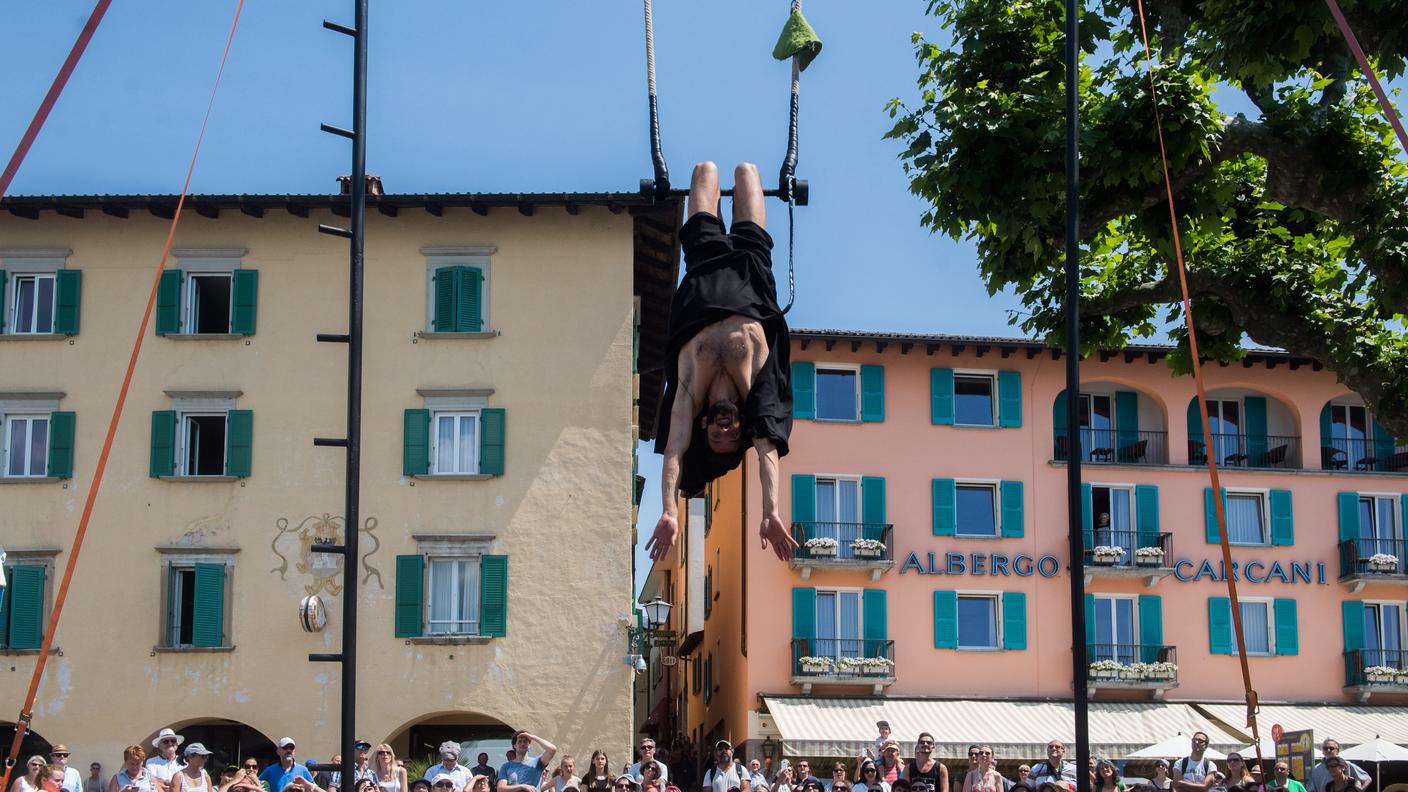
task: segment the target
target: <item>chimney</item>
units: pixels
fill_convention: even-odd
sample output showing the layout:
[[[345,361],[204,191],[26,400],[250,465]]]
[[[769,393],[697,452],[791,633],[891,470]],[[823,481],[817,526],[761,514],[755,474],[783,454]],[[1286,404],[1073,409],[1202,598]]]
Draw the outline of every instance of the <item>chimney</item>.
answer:
[[[367,195],[378,196],[384,195],[384,191],[380,176],[374,175],[365,175]],[[341,195],[350,195],[351,191],[351,176],[339,176],[337,179]]]

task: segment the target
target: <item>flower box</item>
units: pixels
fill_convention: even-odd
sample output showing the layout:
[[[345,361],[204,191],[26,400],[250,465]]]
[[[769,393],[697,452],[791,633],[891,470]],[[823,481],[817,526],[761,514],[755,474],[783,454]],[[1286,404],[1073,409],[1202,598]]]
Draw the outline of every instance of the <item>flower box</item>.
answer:
[[[1368,560],[1368,565],[1371,570],[1381,572],[1393,572],[1397,570],[1398,566],[1398,558],[1394,555],[1382,553],[1372,555]]]
[[[1156,547],[1145,547],[1135,550],[1135,562],[1137,566],[1152,567],[1157,567],[1163,564],[1164,556],[1164,552],[1162,548]]]
[[[1119,679],[1127,667],[1121,663],[1113,660],[1098,660],[1089,664],[1089,669],[1090,675],[1097,679],[1104,680],[1114,680]]]
[[[1371,666],[1365,669],[1365,674],[1367,681],[1374,683],[1389,684],[1396,683],[1399,678],[1399,670],[1386,666]]]
[[[799,658],[798,663],[802,674],[813,675],[820,675],[832,673],[833,665],[833,661],[829,658],[808,656]]]
[[[885,547],[883,543],[877,540],[869,539],[857,539],[851,543],[851,549],[854,557],[860,559],[878,559],[882,557],[884,553]]]
[[[1093,562],[1098,565],[1114,565],[1120,562],[1123,558],[1125,554],[1124,548],[1118,546],[1102,545],[1094,548],[1092,552]]]
[[[803,545],[809,556],[815,558],[835,558],[838,552],[839,544],[836,539],[828,537],[818,537],[806,541]]]

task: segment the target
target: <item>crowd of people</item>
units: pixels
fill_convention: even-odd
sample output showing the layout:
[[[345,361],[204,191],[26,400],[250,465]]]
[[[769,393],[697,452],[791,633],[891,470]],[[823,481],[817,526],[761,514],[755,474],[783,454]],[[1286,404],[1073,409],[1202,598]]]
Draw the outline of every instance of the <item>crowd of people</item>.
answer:
[[[122,766],[105,781],[100,763],[92,762],[88,778],[69,766],[70,751],[62,744],[53,745],[48,757],[33,755],[8,792],[686,792],[1074,792],[1078,770],[1062,740],[1049,741],[1043,760],[1018,765],[1010,778],[999,771],[996,752],[986,743],[969,746],[966,766],[953,769],[935,757],[935,737],[925,731],[918,735],[913,756],[905,760],[887,722],[879,721],[875,739],[856,760],[830,761],[829,778],[818,777],[806,759],[741,763],[728,739],[715,742],[701,777],[695,750],[685,738],[677,739],[662,757],[653,738],[643,738],[633,759],[614,773],[608,754],[598,749],[580,768],[572,755],[557,759],[557,746],[529,732],[516,732],[505,760],[496,770],[483,752],[472,767],[461,761],[462,744],[447,740],[438,747],[440,761],[410,780],[406,764],[388,744],[354,743],[353,784],[345,789],[340,771],[313,773],[312,762],[298,763],[296,742],[287,736],[276,743],[277,761],[263,766],[253,756],[222,768],[206,767],[212,752],[199,742],[188,743],[171,729],[163,729],[152,742],[154,755],[138,744],[124,749]],[[1367,790],[1373,779],[1359,766],[1340,757],[1340,744],[1331,738],[1322,741],[1323,758],[1304,779],[1293,778],[1286,760],[1274,761],[1268,774],[1236,752],[1227,755],[1223,767],[1206,755],[1210,738],[1200,731],[1192,736],[1190,755],[1174,760],[1154,759],[1150,778],[1126,778],[1111,759],[1092,756],[1087,771],[1094,792],[1356,792]]]

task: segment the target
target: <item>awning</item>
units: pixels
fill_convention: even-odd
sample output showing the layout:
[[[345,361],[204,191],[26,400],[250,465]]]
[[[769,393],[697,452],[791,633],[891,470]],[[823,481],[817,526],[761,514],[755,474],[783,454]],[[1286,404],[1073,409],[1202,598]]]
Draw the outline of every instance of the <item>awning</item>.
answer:
[[[1046,743],[1052,739],[1074,742],[1073,703],[1066,701],[973,700],[918,698],[887,698],[883,699],[764,696],[764,701],[781,735],[785,753],[795,756],[822,757],[852,757],[860,755],[876,736],[875,722],[887,719],[904,756],[912,756],[916,737],[923,730],[935,735],[937,758],[966,758],[969,744],[989,743],[1001,759],[1038,759],[1044,757]],[[1089,704],[1091,749],[1099,755],[1117,758],[1177,734],[1201,731],[1209,734],[1213,748],[1229,752],[1246,742],[1187,704],[1158,702],[1101,702]]]
[[[1262,704],[1257,717],[1260,735],[1269,735],[1273,724],[1279,724],[1287,731],[1313,729],[1317,745],[1328,736],[1346,747],[1370,741],[1377,736],[1397,744],[1408,744],[1408,719],[1402,706],[1358,706],[1323,704]],[[1227,728],[1244,736],[1244,744],[1251,741],[1246,723],[1245,704],[1195,704],[1199,710]]]

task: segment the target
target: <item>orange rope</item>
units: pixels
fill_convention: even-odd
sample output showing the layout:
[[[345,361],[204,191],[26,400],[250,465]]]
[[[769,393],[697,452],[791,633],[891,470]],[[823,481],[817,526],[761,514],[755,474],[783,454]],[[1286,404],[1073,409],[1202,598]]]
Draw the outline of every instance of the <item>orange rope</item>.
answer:
[[[1171,223],[1182,302],[1190,347],[1190,352],[1213,495],[1215,513],[1229,596],[1232,622],[1236,639],[1247,706],[1247,724],[1250,728],[1259,769],[1263,761],[1256,718],[1258,706],[1256,692],[1252,686],[1228,535],[1225,512],[1207,403],[1206,393],[1196,339],[1192,308],[1186,278],[1186,271],[1159,110],[1154,68],[1142,0],[1136,0],[1149,74],[1163,174]]]
[[[1405,152],[1408,153],[1408,133],[1395,112],[1374,71],[1336,0],[1326,0],[1328,7],[1348,45],[1365,75],[1379,103],[1384,115],[1395,131],[1399,141]]]
[[[99,491],[156,299],[159,283],[171,250],[174,237],[210,115],[223,73],[244,0],[237,0],[236,8],[219,67],[178,202],[168,232],[126,371],[117,398],[64,573],[36,662],[24,706],[16,722],[15,733],[0,781],[0,790],[8,788],[11,770],[15,765],[23,739],[33,718],[33,707],[73,575]]]

